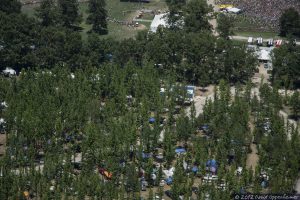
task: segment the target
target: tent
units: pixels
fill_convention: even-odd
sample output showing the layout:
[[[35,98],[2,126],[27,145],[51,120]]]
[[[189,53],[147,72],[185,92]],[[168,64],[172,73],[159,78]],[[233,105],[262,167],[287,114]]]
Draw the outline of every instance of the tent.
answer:
[[[177,148],[175,149],[175,153],[180,154],[186,153],[186,150],[182,147]]]
[[[209,167],[217,167],[217,163],[215,159],[211,159],[213,160],[209,160],[206,162],[206,166]]]
[[[268,51],[264,49],[262,49],[259,54],[258,60],[259,59],[261,61],[271,61],[270,51]]]
[[[143,159],[147,159],[152,157],[152,154],[150,153],[146,153],[142,152],[142,157]]]
[[[165,181],[167,184],[168,185],[172,184],[173,180],[173,178],[171,177],[169,177],[165,179]]]
[[[215,173],[216,173],[217,169],[216,167],[210,167],[210,172]]]
[[[155,118],[154,117],[150,117],[152,118],[149,118],[149,123],[154,123],[155,122]]]
[[[7,68],[1,72],[3,72],[3,74],[8,75],[16,75],[16,71],[11,68]]]
[[[197,173],[199,169],[198,168],[197,166],[193,166],[192,168],[192,172]]]
[[[166,27],[167,25],[167,19],[166,14],[158,14],[160,15],[155,15],[155,16],[150,26],[150,31],[156,33],[157,30],[159,26],[161,26]]]

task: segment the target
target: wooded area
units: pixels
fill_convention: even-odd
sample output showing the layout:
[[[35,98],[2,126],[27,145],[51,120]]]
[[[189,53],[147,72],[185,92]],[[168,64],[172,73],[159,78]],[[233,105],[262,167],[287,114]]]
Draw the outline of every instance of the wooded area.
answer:
[[[231,199],[233,194],[260,193],[295,194],[294,186],[299,176],[300,162],[300,141],[298,128],[278,113],[283,109],[290,108],[296,123],[300,113],[300,92],[293,91],[293,95],[287,95],[287,90],[299,88],[300,68],[299,47],[291,41],[274,50],[270,84],[262,77],[260,83],[255,84],[252,80],[258,69],[257,55],[243,43],[238,43],[229,39],[230,31],[227,26],[218,26],[220,37],[213,35],[208,15],[212,10],[204,0],[178,1],[166,1],[169,7],[169,28],[159,28],[156,33],[141,32],[134,38],[119,41],[113,38],[105,39],[100,36],[107,33],[105,0],[91,0],[89,6],[89,22],[93,25],[86,41],[82,39],[78,25],[81,19],[78,13],[78,3],[74,0],[45,0],[37,10],[37,18],[30,18],[20,12],[21,5],[16,1],[6,1],[5,6],[0,3],[0,70],[11,68],[17,71],[17,75],[5,74],[0,77],[0,199],[177,199]],[[193,101],[200,97],[208,97],[202,109]],[[230,18],[218,19],[219,23],[230,24]],[[279,93],[281,87],[286,91],[286,96]]]

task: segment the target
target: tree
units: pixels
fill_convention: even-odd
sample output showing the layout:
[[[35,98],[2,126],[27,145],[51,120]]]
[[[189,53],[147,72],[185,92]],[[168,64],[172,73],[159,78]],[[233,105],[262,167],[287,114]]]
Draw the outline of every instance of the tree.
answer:
[[[77,0],[58,0],[58,6],[60,14],[61,24],[66,27],[68,28],[72,28],[74,25],[78,25],[81,21],[82,18],[81,17],[79,14],[79,5]]]
[[[92,30],[95,32],[103,35],[108,33],[107,24],[107,12],[105,8],[106,5],[105,0],[90,0],[89,3],[89,13],[90,13],[87,19],[87,23],[92,24]]]
[[[15,13],[20,13],[21,11],[21,3],[17,0],[1,0],[0,7],[0,11],[2,11],[8,14]]]
[[[210,31],[212,27],[208,21],[208,13],[213,12],[212,8],[208,6],[207,2],[204,0],[192,0],[187,3],[187,4],[185,12],[184,23],[185,21],[184,25],[185,29],[189,32],[193,32]]]
[[[293,112],[294,117],[297,117],[300,112],[300,95],[298,91],[295,91],[291,97],[290,102],[291,107]]]
[[[300,75],[300,70],[299,66],[300,64],[300,56],[299,58],[300,49],[298,46],[294,47],[291,45],[287,44],[285,45],[284,45],[279,48],[274,49],[274,54],[272,60],[273,65],[272,76],[272,83],[275,84],[276,82],[279,83],[287,89],[291,88],[295,88],[297,86],[297,82]]]
[[[180,25],[180,20],[182,20],[183,13],[183,9],[186,4],[186,0],[166,0],[167,6],[168,4],[169,11],[168,20],[168,24],[169,24],[171,29],[178,29],[178,28]]]
[[[44,26],[49,26],[56,25],[58,21],[58,14],[57,9],[55,5],[55,1],[53,0],[44,0],[46,1],[42,1],[40,7],[35,11],[37,11],[36,16],[41,19],[41,24]]]
[[[300,36],[300,17],[298,12],[294,8],[290,8],[286,10],[285,10],[283,14],[281,15],[280,20],[280,35],[282,36],[286,36],[290,34],[297,36]]]
[[[233,33],[232,29],[234,25],[234,22],[232,17],[228,15],[224,14],[219,14],[217,20],[217,25],[218,23],[217,29],[219,33],[219,35],[225,39],[228,39],[230,35],[234,34]]]

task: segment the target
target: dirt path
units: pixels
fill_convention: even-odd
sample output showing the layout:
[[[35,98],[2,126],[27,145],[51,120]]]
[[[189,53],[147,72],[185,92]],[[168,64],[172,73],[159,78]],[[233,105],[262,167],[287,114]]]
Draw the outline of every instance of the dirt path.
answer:
[[[203,112],[203,108],[205,104],[206,100],[210,99],[213,100],[214,96],[214,86],[212,85],[210,85],[204,88],[196,87],[196,95],[194,99],[194,101],[196,112],[196,116],[200,116],[198,115]],[[188,107],[186,110],[186,114],[189,115],[190,115],[191,107]]]
[[[295,189],[297,194],[300,194],[300,178],[299,178],[296,184]]]
[[[218,36],[218,34],[216,30],[217,30],[217,22],[216,18],[211,18],[213,19],[209,20],[209,23],[212,25],[213,29],[213,34],[216,36]],[[212,5],[213,7],[213,11],[216,12],[218,11],[218,9],[216,5],[215,4],[215,0],[207,0],[208,5]]]
[[[253,122],[251,119],[249,125],[252,136],[252,143],[250,144],[251,152],[251,153],[247,155],[246,165],[247,169],[252,169],[255,174],[256,165],[257,167],[259,159],[258,153],[257,146],[257,145],[253,143],[254,138],[253,134],[254,128],[255,127]]]
[[[5,154],[5,150],[6,138],[6,134],[0,134],[0,156]]]

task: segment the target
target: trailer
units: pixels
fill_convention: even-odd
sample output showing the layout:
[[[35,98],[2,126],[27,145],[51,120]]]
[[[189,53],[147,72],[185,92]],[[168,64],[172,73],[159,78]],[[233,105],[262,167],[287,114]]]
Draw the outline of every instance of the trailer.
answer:
[[[276,40],[275,43],[275,47],[280,47],[281,46],[283,41],[281,40]]]
[[[258,46],[262,46],[263,44],[263,39],[264,38],[261,37],[257,38],[257,44]]]
[[[269,47],[273,46],[274,42],[273,39],[269,39],[267,42],[267,46]]]
[[[253,44],[253,37],[249,37],[248,40],[248,44]]]

